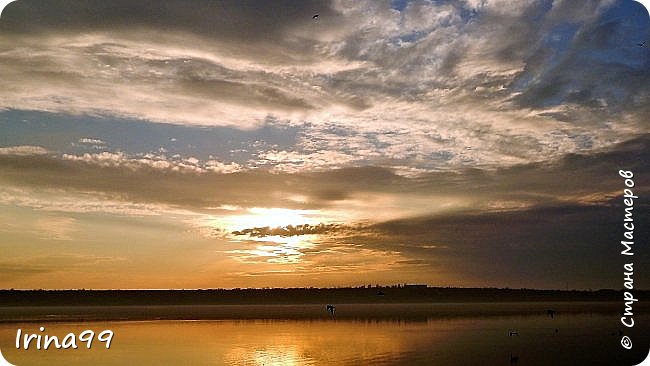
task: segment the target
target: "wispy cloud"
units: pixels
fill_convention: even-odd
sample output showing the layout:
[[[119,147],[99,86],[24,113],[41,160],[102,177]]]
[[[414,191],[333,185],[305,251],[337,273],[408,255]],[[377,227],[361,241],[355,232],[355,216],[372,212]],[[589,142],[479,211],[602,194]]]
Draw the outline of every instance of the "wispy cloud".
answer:
[[[33,155],[43,155],[48,153],[47,150],[39,146],[14,146],[10,147],[4,147],[0,148],[0,155],[28,156]]]
[[[372,205],[392,210],[398,215],[418,214],[428,212],[470,209],[508,209],[552,202],[592,202],[600,196],[604,199],[621,185],[614,173],[623,167],[635,171],[641,183],[646,178],[648,168],[642,164],[648,160],[648,137],[643,137],[597,153],[570,155],[557,161],[526,164],[492,170],[467,169],[459,171],[444,171],[424,173],[410,177],[398,174],[390,169],[373,167],[346,168],[319,172],[295,173],[278,173],[250,170],[234,171],[238,166],[227,165],[211,167],[194,159],[177,162],[151,157],[131,159],[122,154],[105,153],[61,158],[45,155],[0,155],[0,180],[7,189],[55,189],[86,194],[91,192],[101,199],[124,200],[145,204],[173,205],[210,212],[210,208],[228,205],[232,207],[283,207],[291,209],[323,209],[350,213],[358,209],[360,216],[368,215]],[[315,224],[310,222],[297,222],[293,224]],[[382,212],[376,212],[370,216],[381,216]]]
[[[14,279],[17,277],[27,277],[37,275],[66,272],[71,271],[75,272],[79,270],[88,269],[101,263],[111,263],[124,261],[124,258],[116,257],[103,257],[90,255],[72,254],[59,254],[55,255],[46,255],[27,257],[22,257],[7,259],[3,259],[0,263],[0,271],[6,279]]]
[[[336,167],[355,164],[409,166],[428,170],[449,167],[514,165],[610,146],[645,131],[643,115],[649,94],[646,69],[648,54],[635,46],[638,35],[647,30],[647,25],[622,22],[619,15],[626,8],[609,1],[578,2],[546,1],[517,4],[496,1],[440,2],[432,3],[408,2],[403,9],[392,9],[389,2],[332,2],[279,4],[272,9],[258,3],[246,5],[199,3],[194,7],[180,6],[175,0],[162,3],[122,4],[130,16],[128,21],[100,3],[50,5],[27,2],[8,14],[2,26],[8,30],[0,38],[1,107],[75,114],[106,115],[177,124],[231,126],[242,129],[256,129],[271,120],[304,128],[295,150],[261,150],[256,163],[287,171]],[[21,26],[21,14],[42,14],[39,25],[30,29]],[[101,25],[89,20],[100,14],[105,21]],[[317,8],[321,15],[316,22],[309,15]],[[271,22],[265,12],[283,18]],[[217,25],[207,19],[231,19]],[[73,11],[79,16],[68,20],[66,11]],[[238,24],[249,24],[245,31]]]

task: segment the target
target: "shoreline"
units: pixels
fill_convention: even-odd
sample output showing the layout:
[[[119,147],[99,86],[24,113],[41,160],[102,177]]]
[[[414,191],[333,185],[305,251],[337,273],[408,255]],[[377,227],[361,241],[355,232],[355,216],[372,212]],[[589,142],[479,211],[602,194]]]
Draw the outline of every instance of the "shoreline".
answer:
[[[322,320],[333,319],[326,309],[324,304],[312,304],[230,305],[127,305],[107,306],[103,305],[83,306],[1,306],[0,323],[66,322],[125,321],[188,320]],[[381,321],[427,321],[431,319],[454,318],[474,318],[514,316],[531,317],[531,316],[548,317],[547,310],[554,310],[554,317],[559,318],[566,314],[616,315],[621,313],[620,302],[471,302],[379,304],[337,304],[334,318],[338,320]],[[647,315],[650,311],[650,305],[643,304],[640,313]]]
[[[445,288],[417,285],[402,287],[319,288],[226,289],[170,290],[0,290],[0,306],[39,306],[144,305],[261,305],[346,303],[351,304],[365,303],[369,304],[436,303],[543,302],[575,302],[579,301],[596,302],[620,301],[625,293],[621,290],[572,291],[550,290],[479,288]],[[635,295],[643,302],[650,299],[650,291],[636,290]]]

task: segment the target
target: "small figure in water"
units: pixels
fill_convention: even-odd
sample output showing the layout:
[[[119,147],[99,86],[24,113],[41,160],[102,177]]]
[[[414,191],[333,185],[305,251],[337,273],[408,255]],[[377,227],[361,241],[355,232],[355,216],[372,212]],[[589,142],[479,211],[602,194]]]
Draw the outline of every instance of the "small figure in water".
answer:
[[[330,304],[329,304],[325,306],[327,307],[326,308],[328,312],[329,312],[333,319],[334,317],[335,306]]]

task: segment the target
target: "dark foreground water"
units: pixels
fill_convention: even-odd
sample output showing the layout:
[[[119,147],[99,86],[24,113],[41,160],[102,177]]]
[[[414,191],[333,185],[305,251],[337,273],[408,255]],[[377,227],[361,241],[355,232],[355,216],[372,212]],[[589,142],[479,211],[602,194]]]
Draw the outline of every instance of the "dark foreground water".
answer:
[[[645,313],[635,316],[637,323],[632,333],[623,328],[616,312],[589,311],[560,312],[552,318],[541,311],[504,315],[500,312],[482,312],[482,305],[476,304],[474,313],[450,312],[423,317],[399,319],[382,316],[381,308],[370,309],[368,319],[346,319],[340,316],[336,320],[323,315],[322,319],[162,320],[128,321],[95,321],[85,322],[34,320],[27,322],[0,322],[0,349],[8,361],[18,366],[37,365],[355,365],[558,365],[634,365],[644,358],[650,345],[650,334],[647,327],[649,318]],[[114,334],[110,350],[95,338],[90,350],[86,349],[86,343],[78,342],[79,349],[61,349],[37,350],[34,342],[29,350],[15,348],[16,333],[19,328],[25,333],[57,335],[61,338],[71,332],[77,335],[88,328],[98,333],[105,329],[113,330]],[[620,342],[623,335],[629,336],[633,343],[632,351],[624,350]],[[409,305],[400,305],[406,315],[409,311]],[[509,335],[515,329],[519,335]],[[336,312],[346,310],[342,305]]]

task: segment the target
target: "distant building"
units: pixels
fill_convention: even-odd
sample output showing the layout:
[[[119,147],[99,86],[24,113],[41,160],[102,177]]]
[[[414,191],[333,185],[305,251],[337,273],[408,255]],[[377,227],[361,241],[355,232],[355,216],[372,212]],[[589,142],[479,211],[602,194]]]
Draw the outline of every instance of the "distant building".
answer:
[[[411,289],[425,289],[429,286],[425,284],[404,284],[404,288]]]

